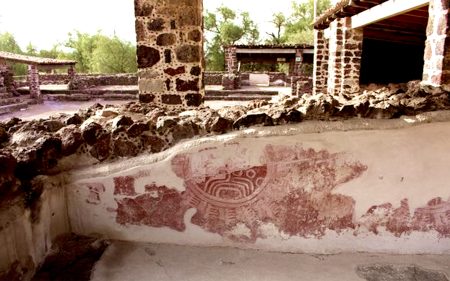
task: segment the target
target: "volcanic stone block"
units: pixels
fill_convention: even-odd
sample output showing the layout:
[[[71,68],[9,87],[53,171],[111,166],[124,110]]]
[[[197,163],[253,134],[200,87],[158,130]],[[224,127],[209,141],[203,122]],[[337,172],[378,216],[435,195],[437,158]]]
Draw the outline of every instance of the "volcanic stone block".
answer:
[[[202,34],[201,32],[197,30],[192,30],[194,31],[189,32],[188,37],[189,40],[196,42],[200,42],[202,39]]]
[[[165,22],[162,18],[158,18],[150,21],[147,26],[150,31],[162,31],[164,28]]]
[[[200,62],[200,56],[201,52],[199,46],[189,45],[181,45],[183,46],[179,46],[176,50],[176,56],[179,62],[185,63],[189,63]]]
[[[177,105],[182,104],[182,101],[181,96],[177,95],[169,94],[165,95],[163,95],[161,96],[162,100],[162,103],[170,105]]]
[[[157,79],[147,80],[149,79],[141,79],[139,82],[139,88],[146,92],[156,93],[160,93],[164,91],[165,87],[164,81]]]
[[[190,74],[195,76],[199,76],[201,73],[201,68],[199,66],[195,66],[191,68]]]
[[[196,106],[194,107],[200,106],[203,102],[203,96],[200,94],[187,94],[185,97],[187,104],[187,106]]]
[[[169,63],[168,64],[172,62],[172,53],[170,49],[168,49],[164,51],[165,63]]]
[[[176,42],[176,35],[172,33],[162,33],[164,34],[160,34],[157,38],[157,45],[162,46],[167,46],[174,45]]]
[[[199,79],[198,79],[187,81],[180,79],[176,79],[176,87],[177,91],[183,92],[190,91],[199,91]]]
[[[155,95],[151,94],[145,94],[141,93],[140,95],[139,93],[139,101],[142,103],[150,103],[154,101],[155,99]]]
[[[140,68],[144,68],[151,67],[158,63],[160,60],[160,53],[158,50],[151,47],[140,45],[142,46],[138,46],[137,50],[138,62],[138,67]]]
[[[138,16],[149,16],[151,15],[154,8],[153,5],[151,5],[148,3],[142,0],[135,0],[135,15]]]
[[[186,66],[180,66],[182,67],[174,68],[168,68],[164,70],[164,73],[169,74],[167,75],[173,76],[185,73],[186,72],[185,67]]]

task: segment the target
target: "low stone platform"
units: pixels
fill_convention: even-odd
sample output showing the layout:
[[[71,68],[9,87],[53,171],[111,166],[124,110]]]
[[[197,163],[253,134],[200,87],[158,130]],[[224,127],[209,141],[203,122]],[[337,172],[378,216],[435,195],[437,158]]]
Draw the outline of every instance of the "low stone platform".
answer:
[[[28,106],[32,104],[36,104],[37,102],[36,100],[32,99],[27,95],[18,97],[13,95],[9,93],[0,93],[0,115],[6,114],[19,111],[28,108]]]
[[[43,85],[41,88],[41,93],[44,100],[53,101],[74,101],[81,102],[100,99],[101,100],[128,100],[130,101],[137,100],[138,90],[138,86],[117,85],[93,87],[88,89],[78,90],[69,90],[68,85]],[[30,93],[28,87],[23,87],[18,89],[19,93],[24,94]]]
[[[397,255],[363,254],[317,255],[279,253],[249,250],[241,250],[230,248],[204,248],[159,244],[130,243],[126,242],[112,242],[94,266],[93,259],[98,257],[99,250],[104,251],[103,243],[97,241],[98,246],[89,251],[76,249],[78,256],[72,264],[65,269],[46,267],[47,272],[38,274],[34,280],[48,280],[43,277],[53,277],[53,280],[67,280],[58,278],[67,277],[67,272],[72,272],[92,281],[125,281],[129,280],[154,281],[180,280],[189,281],[207,281],[211,280],[220,281],[242,280],[251,281],[255,280],[276,281],[366,281],[448,281],[450,274],[450,255]],[[70,249],[63,249],[63,256],[67,259],[70,254]],[[76,267],[76,271],[71,270]]]

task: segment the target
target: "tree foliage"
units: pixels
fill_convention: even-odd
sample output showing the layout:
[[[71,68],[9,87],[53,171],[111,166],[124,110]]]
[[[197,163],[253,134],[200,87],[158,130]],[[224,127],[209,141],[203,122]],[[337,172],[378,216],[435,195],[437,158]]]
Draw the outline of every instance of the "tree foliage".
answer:
[[[313,44],[314,37],[313,34],[314,10],[314,0],[307,0],[306,2],[300,3],[292,2],[292,13],[285,25],[285,29],[282,40],[286,43],[295,44]],[[322,14],[324,11],[330,7],[330,0],[317,0],[317,11],[318,15]]]
[[[259,42],[259,33],[257,25],[255,23],[250,17],[249,12],[243,12],[238,15],[236,12],[225,6],[220,6],[214,13],[210,12],[207,12],[204,19],[207,43],[206,41],[206,66],[208,70],[224,70],[224,47],[228,45],[240,44],[255,44]]]
[[[72,33],[69,33],[67,41],[63,44],[55,44],[51,49],[45,50],[39,50],[30,42],[26,47],[24,51],[20,48],[13,35],[9,33],[0,34],[0,50],[3,51],[41,57],[59,59],[72,59],[78,62],[76,66],[78,72],[85,73],[131,73],[137,71],[136,54],[136,47],[129,42],[122,40],[116,36],[109,37],[104,35],[99,32],[93,35],[76,31]],[[16,75],[27,75],[27,70],[26,65],[22,64],[13,64],[13,70]]]
[[[272,32],[271,33],[267,33],[270,37],[270,39],[266,41],[268,42],[266,43],[273,44],[280,44],[284,43],[285,39],[282,36],[282,32],[287,23],[287,19],[285,15],[283,13],[279,12],[274,14],[272,19],[271,22],[274,26],[276,30],[276,33]]]
[[[12,53],[23,54],[23,53],[20,47],[14,37],[11,33],[6,32],[1,34],[0,35],[0,51],[10,52]],[[17,75],[26,75],[27,73],[27,68],[25,65],[21,64],[13,64],[12,67],[13,72]]]
[[[274,13],[271,22],[277,32],[267,33],[270,37],[266,42],[272,44],[313,44],[314,38],[313,26],[314,16],[314,0],[308,0],[305,2],[300,3],[296,2],[292,2],[292,12],[289,17],[282,13]],[[330,7],[330,0],[317,0],[317,12],[319,16],[321,14]]]
[[[131,73],[137,71],[136,56],[136,47],[129,42],[122,41],[116,35],[111,38],[104,36],[100,36],[97,41],[95,50],[93,51],[91,63],[91,71],[101,73]]]

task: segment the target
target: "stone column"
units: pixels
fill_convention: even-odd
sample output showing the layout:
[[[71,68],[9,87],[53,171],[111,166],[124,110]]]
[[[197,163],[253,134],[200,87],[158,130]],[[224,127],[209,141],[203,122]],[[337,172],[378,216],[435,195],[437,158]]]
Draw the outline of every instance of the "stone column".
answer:
[[[342,75],[342,66],[343,44],[344,43],[343,36],[344,36],[343,31],[344,27],[342,19],[336,19],[335,21],[331,22],[329,27],[330,31],[329,48],[328,72],[327,87],[327,93],[333,96],[337,96],[341,93]]]
[[[72,64],[70,67],[69,65],[68,71],[69,81],[72,81],[75,77],[76,73],[75,68]]]
[[[28,73],[29,87],[30,95],[32,98],[39,99],[41,98],[40,86],[40,82],[38,69],[36,65],[28,65]]]
[[[431,0],[429,7],[429,18],[427,30],[427,37],[424,58],[424,68],[422,86],[423,84],[425,90],[443,89],[450,92],[450,34],[449,5],[448,0]]]
[[[301,67],[303,63],[303,50],[296,50],[296,54],[295,58],[293,71],[292,75],[294,76],[298,76],[301,75]]]
[[[325,93],[327,88],[328,64],[329,54],[328,41],[324,35],[324,30],[314,30],[314,38],[315,44],[314,60],[313,83],[313,93]]]
[[[238,64],[236,50],[238,48],[231,46],[225,48],[225,70],[230,73],[236,73],[238,70]]]
[[[203,86],[203,44],[202,11],[202,0],[135,0],[135,6],[139,87],[139,101],[145,103],[152,103],[159,106],[170,108],[192,108],[200,106],[203,102],[204,91]]]
[[[342,80],[341,91],[349,95],[359,95],[360,91],[360,76],[361,62],[363,42],[363,28],[355,29],[351,29],[351,18],[344,18],[344,24],[343,49],[341,65],[342,65]]]
[[[328,95],[338,96],[344,93],[348,95],[355,95],[359,94],[360,87],[359,86],[360,68],[362,51],[363,33],[362,29],[351,29],[351,18],[343,18],[333,21],[330,25],[330,30],[329,57],[327,91]]]

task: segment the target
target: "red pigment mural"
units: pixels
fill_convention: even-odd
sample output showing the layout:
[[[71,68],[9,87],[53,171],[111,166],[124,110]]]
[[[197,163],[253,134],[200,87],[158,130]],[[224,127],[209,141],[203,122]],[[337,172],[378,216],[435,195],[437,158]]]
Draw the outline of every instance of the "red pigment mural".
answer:
[[[444,201],[440,198],[430,201],[427,206],[418,209],[411,213],[407,199],[403,200],[399,208],[395,208],[389,203],[371,207],[362,218],[355,219],[353,198],[333,192],[339,185],[358,178],[367,170],[366,166],[356,161],[349,162],[343,153],[330,153],[325,150],[318,151],[295,146],[269,145],[264,149],[263,164],[259,166],[247,167],[231,162],[217,168],[211,168],[212,156],[201,161],[189,154],[182,154],[175,157],[172,162],[172,168],[176,175],[184,180],[186,191],[180,192],[165,186],[147,185],[143,194],[136,194],[133,177],[118,177],[114,179],[117,205],[117,223],[124,225],[142,225],[154,227],[168,227],[177,231],[185,231],[184,216],[187,210],[192,208],[196,211],[190,222],[208,231],[239,242],[255,242],[257,238],[265,238],[261,226],[270,222],[285,234],[293,236],[321,238],[328,229],[338,233],[345,230],[354,230],[355,234],[370,231],[377,234],[381,227],[398,236],[415,231],[427,231],[434,230],[444,237],[450,237],[450,201]]]
[[[185,181],[186,192],[178,192],[170,188],[152,186],[153,191],[157,189],[158,193],[147,193],[137,196],[118,199],[117,222],[123,224],[155,226],[166,226],[182,232],[185,228],[183,221],[184,214],[188,209],[195,208],[196,212],[191,222],[211,232],[216,233],[234,240],[252,242],[263,235],[260,230],[260,226],[265,223],[272,223],[287,234],[308,237],[322,237],[327,229],[338,231],[354,227],[353,219],[354,202],[351,197],[331,193],[338,185],[359,177],[367,168],[360,163],[347,163],[343,154],[333,154],[326,151],[306,150],[300,147],[278,146],[267,146],[264,152],[264,165],[244,168],[235,166],[231,162],[211,172],[208,159],[201,163],[195,163],[195,172],[192,164],[193,158],[188,154],[177,155],[171,163],[174,173]],[[123,188],[130,179],[115,178],[116,190],[127,190],[122,195],[135,194],[135,189]],[[236,234],[234,230],[239,226],[249,229],[246,235]],[[203,175],[198,171],[204,171]]]

